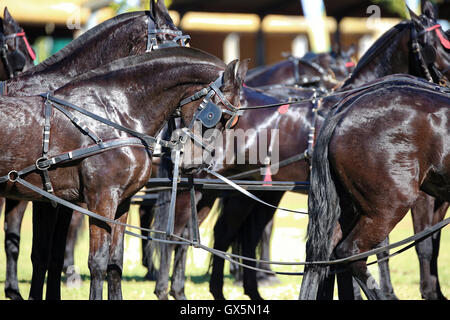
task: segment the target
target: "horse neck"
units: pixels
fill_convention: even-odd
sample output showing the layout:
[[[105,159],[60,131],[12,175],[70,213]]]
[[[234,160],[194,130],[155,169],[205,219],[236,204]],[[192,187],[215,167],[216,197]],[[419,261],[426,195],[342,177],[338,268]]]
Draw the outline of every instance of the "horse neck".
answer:
[[[12,95],[29,95],[36,94],[61,87],[75,77],[117,59],[144,52],[146,48],[146,42],[145,40],[147,33],[146,15],[143,15],[136,18],[126,20],[112,25],[108,28],[97,34],[85,42],[80,42],[79,46],[74,47],[54,63],[48,62],[48,59],[36,67],[15,78],[8,81],[8,93]],[[135,45],[124,45],[132,42]],[[49,65],[45,66],[47,62]]]
[[[68,84],[54,92],[55,96],[79,105],[94,113],[109,119],[137,131],[150,135],[155,136],[176,110],[182,99],[206,86],[219,76],[219,72],[223,70],[216,66],[203,72],[198,70],[202,67],[197,63],[187,66],[183,63],[175,64],[169,67],[163,63],[155,66],[141,65],[135,68],[130,68],[126,71],[121,70],[91,79]],[[114,94],[108,89],[114,87]],[[152,79],[159,79],[151,84]],[[78,103],[83,100],[83,105]],[[166,74],[172,74],[168,78]]]
[[[369,82],[385,76],[399,73],[410,74],[413,72],[410,67],[410,47],[409,49],[410,31],[409,24],[405,24],[402,29],[393,37],[380,44],[376,43],[365,53],[368,54],[375,54],[367,59],[362,66],[357,67],[349,79],[345,81],[345,82],[341,88],[349,89],[354,88]],[[359,61],[364,61],[365,57],[363,56]],[[371,50],[376,50],[375,53],[371,53]],[[377,48],[373,46],[379,46]]]

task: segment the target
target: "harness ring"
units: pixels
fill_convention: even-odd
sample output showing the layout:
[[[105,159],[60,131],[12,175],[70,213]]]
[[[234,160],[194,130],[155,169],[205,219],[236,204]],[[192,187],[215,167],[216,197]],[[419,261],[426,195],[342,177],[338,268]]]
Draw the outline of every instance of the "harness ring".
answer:
[[[19,177],[18,171],[14,170],[11,170],[8,174],[7,176],[9,181],[14,183],[15,182],[16,182]]]

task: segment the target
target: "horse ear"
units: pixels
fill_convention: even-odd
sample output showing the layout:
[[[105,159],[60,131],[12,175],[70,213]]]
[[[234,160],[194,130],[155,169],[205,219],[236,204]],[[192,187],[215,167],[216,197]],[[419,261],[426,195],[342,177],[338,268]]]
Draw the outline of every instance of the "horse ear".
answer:
[[[154,18],[155,16],[155,0],[150,0],[149,3],[149,11]]]
[[[248,67],[250,60],[251,59],[247,58],[238,63],[237,67],[235,70],[235,81],[237,81],[240,86],[242,85],[245,79],[246,74],[248,70]]]
[[[156,4],[156,8],[161,12],[168,12],[168,11],[165,5],[165,1],[163,0],[158,0]]]
[[[15,21],[9,12],[9,11],[5,5],[4,12],[4,18],[5,22],[10,23],[15,23]]]
[[[236,66],[239,60],[237,59],[236,59],[232,61],[227,65],[223,75],[223,82],[225,86],[233,86],[235,79],[235,72]]]
[[[9,12],[9,11],[6,6],[4,9],[4,17],[3,24],[5,33],[11,33],[15,32],[18,26],[17,22],[14,19]]]
[[[434,20],[436,19],[435,12],[433,5],[430,1],[426,1],[426,2],[423,7],[423,14],[429,18]]]

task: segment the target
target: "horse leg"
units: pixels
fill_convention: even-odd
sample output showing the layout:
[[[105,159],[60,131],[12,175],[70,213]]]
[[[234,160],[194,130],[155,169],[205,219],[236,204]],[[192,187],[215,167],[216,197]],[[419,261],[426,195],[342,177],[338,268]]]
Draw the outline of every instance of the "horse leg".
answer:
[[[422,297],[427,300],[445,299],[440,289],[437,273],[437,259],[439,248],[439,241],[440,233],[437,233],[419,242],[415,247],[419,259],[420,271],[420,289]],[[448,205],[446,202],[442,203],[437,203],[437,200],[430,196],[422,192],[419,197],[411,209],[413,222],[414,232],[417,233],[434,224],[442,220],[445,215]]]
[[[74,251],[79,232],[81,228],[84,219],[84,215],[76,211],[74,211],[71,218],[70,225],[68,231],[64,256],[64,260],[63,271],[66,275],[66,281],[74,281],[75,279],[79,279],[79,275],[78,275],[75,267],[74,256]]]
[[[170,294],[173,297],[177,300],[185,300],[187,299],[184,292],[185,277],[186,257],[187,259],[188,246],[184,245],[177,245],[175,248],[174,262]],[[183,233],[183,237],[189,238],[190,230],[186,227]]]
[[[88,265],[90,272],[91,279],[90,284],[90,300],[101,300],[103,296],[103,284],[107,274],[110,248],[112,240],[112,227],[111,225],[94,218],[89,217],[89,246]],[[99,201],[95,196],[99,194],[96,192],[92,200],[87,196],[87,201],[88,209],[110,219],[114,219],[115,214],[117,210],[117,205],[113,199],[107,199],[106,193],[101,193],[102,201]]]
[[[63,206],[56,207],[57,217],[52,243],[51,258],[49,264],[48,271],[46,295],[46,300],[61,300],[61,278],[64,262],[64,251],[65,253],[67,235],[71,221],[73,210]]]
[[[121,225],[113,225],[112,230],[110,251],[109,254],[109,259],[107,269],[108,295],[108,300],[123,300],[122,296],[121,283],[123,267],[124,239],[124,235],[125,227]],[[115,219],[122,223],[126,223],[127,221],[130,201],[127,201],[119,206]]]
[[[270,261],[270,241],[273,230],[273,219],[271,219],[264,229],[261,239],[260,250],[260,254],[261,260]],[[259,282],[264,281],[262,282],[272,283],[274,284],[279,282],[278,278],[273,274],[257,271],[257,278]],[[258,268],[265,270],[271,271],[270,265],[266,263],[257,263]],[[274,210],[275,213],[275,209]]]
[[[168,284],[169,280],[170,264],[172,256],[172,252],[175,246],[171,244],[159,243],[160,257],[160,264],[157,281],[156,281],[154,293],[158,298],[160,300],[168,300]]]
[[[147,272],[145,276],[146,279],[153,281],[157,279],[157,270],[156,270],[152,260],[152,249],[151,242],[146,239],[142,239],[142,262],[143,266],[147,268]],[[144,203],[141,204],[139,208],[140,226],[146,228],[150,228],[151,223],[153,219],[153,207],[155,203],[155,200],[148,201],[144,199]],[[141,231],[142,235],[146,237],[150,234],[146,231]]]
[[[5,212],[5,221],[4,225],[5,235],[5,242],[6,262],[7,260],[6,269],[5,292],[5,296],[13,300],[23,300],[23,299],[19,291],[17,273],[17,262],[19,254],[20,240],[20,230],[23,218],[28,202],[29,201],[19,201],[8,199],[6,199]]]
[[[243,250],[243,255],[252,258],[256,258],[256,245],[262,240],[262,236],[266,227],[273,218],[275,211],[274,209],[261,204],[255,204],[252,212],[244,224],[243,232],[240,232],[244,237],[243,241],[241,241]],[[256,271],[248,268],[244,268],[244,276],[243,280],[244,292],[253,300],[263,300],[258,291],[258,285],[256,275]],[[267,203],[279,203],[284,193],[274,192],[267,194],[261,194],[261,196]],[[256,263],[249,261],[246,264],[256,266]],[[270,245],[270,236],[269,238],[269,247]],[[270,260],[269,256],[266,260]]]
[[[386,238],[392,229],[401,219],[407,212],[408,208],[398,208],[392,216],[388,214],[389,210],[374,212],[370,212],[365,215],[361,215],[359,219],[348,235],[342,240],[335,250],[336,256],[342,258],[355,254],[367,251],[374,248]],[[385,293],[368,270],[366,262],[367,259],[362,260],[350,263],[349,267],[353,275],[368,299],[377,299],[384,300],[388,298]],[[377,232],[368,232],[368,230],[377,230]]]
[[[228,248],[237,234],[239,228],[245,220],[251,210],[247,203],[240,197],[226,197],[222,199],[222,212],[217,221],[214,228],[214,249],[222,251],[227,251]],[[212,268],[209,289],[215,300],[225,300],[223,293],[224,259],[213,254],[212,259]],[[254,203],[250,203],[252,206]]]
[[[385,292],[385,294],[388,298],[393,300],[398,299],[395,294],[394,291],[391,280],[389,266],[389,259],[387,259],[378,263],[380,282],[381,289]],[[380,260],[384,258],[389,256],[389,250],[387,250],[377,254],[377,259]],[[389,237],[388,237],[380,243],[377,247],[381,247],[389,245]]]
[[[33,228],[32,250],[31,257],[33,269],[31,285],[29,297],[30,300],[42,300],[43,292],[43,287],[45,279],[45,275],[47,271],[50,258],[53,236],[57,220],[57,212],[49,202],[33,202],[33,212],[32,216]]]

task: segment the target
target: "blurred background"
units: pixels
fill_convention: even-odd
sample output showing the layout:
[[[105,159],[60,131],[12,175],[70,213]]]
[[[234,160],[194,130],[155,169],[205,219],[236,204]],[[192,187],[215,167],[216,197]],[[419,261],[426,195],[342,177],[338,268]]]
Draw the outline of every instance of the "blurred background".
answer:
[[[318,52],[341,49],[346,50],[352,45],[356,46],[355,56],[357,60],[371,44],[386,30],[409,16],[405,3],[419,15],[422,5],[420,0],[267,0],[164,0],[177,27],[191,36],[191,45],[211,53],[228,62],[236,58],[251,58],[251,67],[269,64],[282,60],[282,52],[288,52],[300,57],[309,51]],[[12,15],[24,29],[37,54],[37,64],[60,49],[83,32],[107,19],[124,12],[149,8],[149,0],[0,0],[1,8],[6,6]],[[433,0],[442,27],[446,31],[450,26],[450,0]]]

